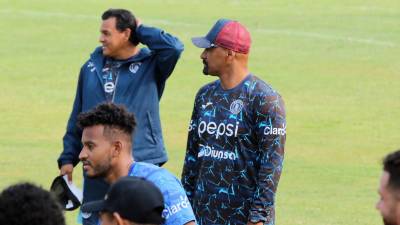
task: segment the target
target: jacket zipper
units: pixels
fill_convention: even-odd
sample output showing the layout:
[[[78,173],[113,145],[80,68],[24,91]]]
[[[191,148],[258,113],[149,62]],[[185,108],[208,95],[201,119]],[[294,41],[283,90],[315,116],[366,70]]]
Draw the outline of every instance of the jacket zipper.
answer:
[[[117,90],[118,81],[119,77],[119,74],[117,74],[116,81],[115,82],[115,86],[112,98],[111,102],[114,103],[115,94]]]

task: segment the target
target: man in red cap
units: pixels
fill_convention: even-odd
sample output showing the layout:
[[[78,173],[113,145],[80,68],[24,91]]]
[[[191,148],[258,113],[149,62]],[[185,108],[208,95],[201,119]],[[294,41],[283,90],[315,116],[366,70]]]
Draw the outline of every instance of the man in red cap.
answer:
[[[203,73],[207,75],[217,76],[219,79],[204,86],[197,93],[189,129],[187,148],[182,177],[182,182],[193,208],[199,224],[266,224],[271,225],[275,224],[275,195],[282,168],[286,135],[286,118],[284,102],[279,94],[272,87],[248,71],[248,59],[251,43],[250,34],[244,26],[235,20],[219,19],[206,36],[192,38],[193,45],[205,49],[200,56],[204,64]]]

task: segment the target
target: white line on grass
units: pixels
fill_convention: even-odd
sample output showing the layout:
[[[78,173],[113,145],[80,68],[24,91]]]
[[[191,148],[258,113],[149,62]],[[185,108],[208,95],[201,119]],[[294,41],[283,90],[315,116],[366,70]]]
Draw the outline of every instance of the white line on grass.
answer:
[[[384,47],[396,47],[400,46],[397,43],[389,41],[382,41],[374,39],[368,38],[370,39],[352,37],[350,36],[342,36],[332,35],[320,33],[301,31],[282,29],[254,28],[256,29],[253,29],[257,32],[272,34],[283,35],[315,39],[326,40],[331,40],[342,41],[352,43],[359,43],[363,44],[379,46]],[[79,14],[73,14],[58,12],[50,12],[42,11],[24,10],[0,9],[0,14],[13,14],[17,13],[25,16],[40,17],[55,17],[73,19],[87,19],[100,20],[100,16],[96,16]],[[197,26],[202,27],[206,27],[206,24],[190,23],[180,22],[165,20],[147,20],[150,24],[167,25],[181,26],[190,27]]]
[[[319,33],[309,32],[296,31],[280,29],[268,29],[258,28],[260,29],[256,29],[256,31],[272,34],[276,34],[292,36],[303,37],[319,39],[332,40],[343,41],[366,44],[370,45],[374,45],[388,47],[395,47],[399,46],[396,43],[388,41],[383,41],[372,39],[367,39],[357,38],[349,36],[345,37],[346,36],[338,36]]]
[[[55,17],[73,19],[96,19],[100,20],[100,17],[94,17],[96,16],[77,14],[73,14],[58,12],[35,11],[33,10],[21,10],[5,9],[1,9],[0,12],[2,14],[20,14],[25,16],[38,17]]]

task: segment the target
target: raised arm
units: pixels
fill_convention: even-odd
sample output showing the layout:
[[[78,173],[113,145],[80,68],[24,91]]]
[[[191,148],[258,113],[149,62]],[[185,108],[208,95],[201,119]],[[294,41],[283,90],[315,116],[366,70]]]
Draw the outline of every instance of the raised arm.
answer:
[[[184,50],[184,46],[182,42],[176,37],[158,28],[148,26],[141,24],[136,28],[136,34],[138,38],[139,42],[147,46],[155,55],[157,62],[157,67],[158,71],[157,78],[159,82],[164,83],[167,78],[171,75],[180,56],[182,51]]]

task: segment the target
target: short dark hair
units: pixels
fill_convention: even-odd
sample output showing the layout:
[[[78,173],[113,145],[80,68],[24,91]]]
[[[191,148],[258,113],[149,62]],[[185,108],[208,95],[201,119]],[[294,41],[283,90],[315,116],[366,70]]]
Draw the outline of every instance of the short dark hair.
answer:
[[[122,32],[126,30],[126,29],[130,29],[131,31],[130,37],[129,40],[135,46],[139,44],[139,41],[136,35],[136,32],[137,24],[135,16],[128,10],[124,9],[107,9],[102,15],[102,20],[106,20],[112,17],[116,18],[116,29]]]
[[[4,189],[0,195],[0,224],[15,225],[25,224],[38,225],[65,225],[65,220],[61,206],[53,194],[31,183],[19,183]]]
[[[105,125],[105,131],[106,133],[106,128],[117,129],[130,136],[132,135],[136,126],[136,121],[134,115],[131,113],[129,113],[125,106],[112,103],[103,103],[98,105],[93,109],[87,112],[80,113],[78,116],[78,126],[82,129],[93,126],[98,125]]]
[[[395,151],[387,155],[383,161],[383,163],[384,171],[388,172],[390,174],[389,179],[388,186],[400,190],[400,150]]]

